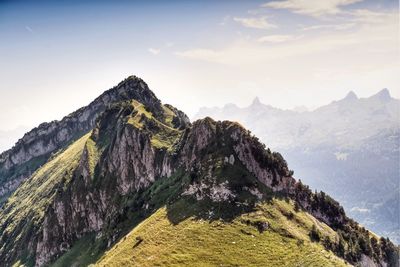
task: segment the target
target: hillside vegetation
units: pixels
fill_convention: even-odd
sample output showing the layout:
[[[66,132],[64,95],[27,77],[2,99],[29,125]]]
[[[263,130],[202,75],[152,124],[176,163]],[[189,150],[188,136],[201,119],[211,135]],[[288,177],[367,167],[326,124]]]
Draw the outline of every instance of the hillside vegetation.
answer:
[[[294,211],[292,203],[287,203],[281,200],[274,200],[269,203],[260,204],[254,212],[244,214],[229,222],[221,220],[206,220],[190,217],[176,225],[168,219],[166,207],[160,209],[125,236],[108,251],[104,255],[95,265],[100,266],[235,266],[347,266],[344,261],[325,249],[321,244],[311,241],[309,235],[312,225],[316,225],[323,235],[334,237],[335,232],[306,213]],[[257,228],[263,224],[265,224],[265,229]]]
[[[0,243],[0,253],[7,253],[9,257],[19,254],[29,263],[30,261],[28,253],[13,250],[10,246],[23,246],[31,242],[32,235],[42,225],[45,213],[55,196],[67,188],[73,173],[77,166],[89,135],[87,134],[74,143],[65,150],[56,155],[31,176],[29,180],[21,185],[8,200],[7,205],[2,207],[0,219],[0,232],[1,236]],[[13,240],[13,242],[8,242],[8,240]]]

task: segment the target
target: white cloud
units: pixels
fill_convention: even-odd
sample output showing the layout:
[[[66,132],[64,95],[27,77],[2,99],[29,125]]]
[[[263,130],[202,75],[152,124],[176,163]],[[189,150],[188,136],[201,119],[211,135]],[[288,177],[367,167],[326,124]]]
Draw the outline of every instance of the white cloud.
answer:
[[[235,21],[241,24],[242,26],[250,28],[261,29],[266,29],[277,28],[277,26],[267,21],[267,17],[257,17],[259,18],[253,17],[243,18],[235,17],[234,20]]]
[[[372,24],[380,23],[384,22],[384,21],[392,16],[392,14],[391,13],[377,12],[365,9],[358,9],[356,10],[347,12],[347,14],[351,16],[350,20],[355,21],[353,22],[358,22],[366,24],[369,24],[374,23]]]
[[[353,207],[351,210],[351,211],[356,212],[363,213],[367,213],[371,212],[370,210],[365,208]]]
[[[148,51],[149,52],[154,55],[158,55],[161,51],[160,49],[153,48],[149,48]]]
[[[326,15],[334,15],[342,12],[341,7],[363,1],[364,0],[319,0],[315,1],[307,0],[287,0],[283,1],[274,1],[261,5],[264,7],[279,9],[287,9],[295,13],[317,17],[320,17]]]
[[[185,66],[193,66],[194,71],[185,77],[201,91],[195,97],[214,105],[222,102],[234,102],[234,97],[239,105],[248,101],[255,95],[263,96],[276,106],[288,108],[299,105],[314,106],[326,103],[347,93],[350,88],[355,90],[360,96],[366,96],[375,92],[379,87],[389,87],[395,96],[399,96],[397,73],[399,72],[398,60],[399,56],[398,48],[399,44],[398,19],[398,13],[390,13],[381,23],[367,24],[359,23],[350,31],[335,31],[309,32],[296,41],[283,41],[275,45],[266,45],[254,37],[249,39],[242,37],[221,47],[205,46],[195,47],[175,53],[181,58],[186,59]],[[290,35],[279,38],[275,36],[271,39],[281,40],[295,38],[295,34],[282,33],[281,35]],[[215,92],[216,98],[210,99],[206,92]],[[251,81],[256,86],[251,87],[243,82]],[[240,93],[233,95],[228,93],[233,90]]]
[[[258,42],[265,43],[280,43],[297,40],[301,38],[302,38],[302,36],[286,35],[266,35],[268,36],[263,36],[259,38],[258,37]]]
[[[384,17],[379,16],[381,21],[374,24],[361,24],[356,28],[349,32],[345,31],[327,32],[323,34],[315,34],[306,36],[284,35],[270,35],[258,38],[255,43],[253,39],[242,38],[222,49],[202,48],[189,49],[185,51],[177,52],[176,55],[184,58],[218,63],[235,66],[246,64],[264,63],[268,60],[280,58],[286,58],[307,55],[311,58],[315,57],[316,53],[326,51],[327,56],[336,55],[334,51],[340,51],[341,55],[349,55],[348,59],[350,60],[355,50],[368,56],[367,58],[372,56],[371,52],[386,54],[394,52],[398,53],[397,46],[399,42],[398,38],[399,34],[398,29],[398,13],[385,13]],[[316,25],[311,28],[335,27],[340,30],[351,25]],[[263,42],[282,43],[278,46],[268,47],[262,45]],[[369,12],[360,12],[359,17],[362,17]],[[299,41],[293,42],[287,42],[295,39]],[[374,65],[372,62],[367,65]]]
[[[355,26],[357,24],[353,23],[345,23],[341,24],[327,24],[317,25],[307,26],[302,28],[303,31],[318,30],[346,30],[351,28]]]
[[[266,47],[258,42],[254,42],[251,40],[242,39],[223,49],[218,50],[201,48],[197,49],[192,49],[175,53],[179,56],[188,59],[212,62],[232,66],[265,64],[265,62],[270,62],[273,60],[284,58],[292,58],[297,56],[312,55],[322,51],[328,51],[342,48],[342,47],[356,44],[360,42],[355,36],[348,35],[350,36],[331,37],[327,36],[306,39],[302,42],[290,42],[284,43],[278,46],[270,47]]]

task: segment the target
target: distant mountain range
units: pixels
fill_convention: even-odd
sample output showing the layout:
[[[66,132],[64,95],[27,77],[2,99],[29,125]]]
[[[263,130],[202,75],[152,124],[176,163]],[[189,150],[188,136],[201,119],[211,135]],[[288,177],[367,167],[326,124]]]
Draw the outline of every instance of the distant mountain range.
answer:
[[[3,202],[0,208],[0,266],[49,266],[287,266],[344,266],[399,267],[399,249],[387,238],[377,236],[348,217],[339,203],[323,192],[314,192],[306,185],[292,177],[293,173],[280,153],[271,151],[239,123],[228,121],[216,121],[210,118],[201,119],[191,123],[185,114],[172,106],[161,102],[141,79],[135,76],[130,76],[86,106],[58,121],[42,124],[28,133],[12,148],[0,155],[0,180],[3,191]]]
[[[237,121],[247,127],[269,147],[282,153],[287,160],[290,167],[295,170],[295,176],[308,184],[313,188],[325,191],[332,195],[340,201],[351,216],[379,234],[389,236],[399,244],[400,240],[399,187],[399,168],[400,126],[399,111],[400,101],[391,97],[388,89],[384,89],[369,98],[358,98],[354,92],[349,92],[346,97],[311,111],[302,110],[284,110],[263,104],[256,97],[250,106],[241,108],[233,104],[228,104],[221,108],[201,108],[195,119],[209,116],[218,119],[225,119]]]

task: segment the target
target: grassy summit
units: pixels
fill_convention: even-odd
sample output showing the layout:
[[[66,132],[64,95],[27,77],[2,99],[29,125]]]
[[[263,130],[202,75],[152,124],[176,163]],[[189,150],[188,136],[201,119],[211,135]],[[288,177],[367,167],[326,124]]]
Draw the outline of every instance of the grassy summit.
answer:
[[[332,237],[336,235],[334,231],[305,212],[295,212],[292,204],[276,199],[268,203],[259,204],[254,212],[246,213],[229,222],[221,220],[206,220],[189,217],[177,225],[169,220],[165,207],[158,210],[151,216],[136,227],[105,253],[95,265],[100,266],[346,266],[345,262],[323,248],[321,244],[311,241],[308,234],[313,224],[317,226],[323,235]],[[260,232],[256,225],[262,222],[268,223],[268,228]],[[294,216],[289,219],[288,214]]]

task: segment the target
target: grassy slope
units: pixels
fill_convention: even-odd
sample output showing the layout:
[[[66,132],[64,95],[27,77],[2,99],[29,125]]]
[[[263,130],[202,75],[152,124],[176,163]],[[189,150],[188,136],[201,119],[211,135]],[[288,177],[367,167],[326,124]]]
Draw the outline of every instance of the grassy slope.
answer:
[[[180,136],[181,131],[175,128],[172,124],[172,120],[174,116],[174,112],[170,110],[167,106],[163,106],[164,112],[165,120],[166,121],[162,122],[154,118],[151,112],[148,112],[142,104],[136,100],[132,100],[132,105],[135,109],[138,112],[127,121],[134,126],[139,129],[143,129],[144,125],[143,119],[146,119],[153,122],[158,129],[152,135],[151,142],[154,147],[159,148],[165,148],[170,149]]]
[[[7,222],[7,227],[3,232],[9,236],[19,235],[14,238],[14,242],[25,242],[30,230],[33,225],[39,225],[44,215],[46,209],[57,192],[57,188],[62,188],[70,179],[73,171],[76,167],[78,163],[86,141],[89,135],[89,133],[74,143],[64,151],[59,153],[51,159],[37,171],[33,174],[31,178],[21,185],[8,200],[3,211],[4,216],[0,217],[0,226]],[[27,219],[31,217],[32,223],[30,227],[20,224]],[[0,245],[0,250],[5,249],[6,243]]]
[[[335,232],[327,226],[306,213],[302,212],[294,212],[292,204],[281,200],[275,199],[269,203],[258,204],[256,211],[239,216],[231,222],[199,220],[191,217],[175,225],[171,223],[168,217],[166,208],[161,208],[150,217],[134,228],[131,232],[102,256],[95,266],[249,266],[346,266],[345,262],[323,248],[321,244],[310,241],[308,234],[314,223],[325,236],[335,237]],[[265,221],[269,223],[269,229],[261,233],[249,222]],[[142,237],[144,241],[136,246],[138,236]],[[293,213],[293,218],[289,219],[287,214]]]
[[[62,153],[58,155],[43,166],[25,183],[10,197],[7,203],[7,206],[14,206],[13,213],[9,214],[11,216],[15,215],[22,216],[26,216],[26,213],[31,212],[33,206],[39,209],[33,211],[36,211],[38,216],[43,215],[44,209],[47,208],[49,202],[51,202],[52,198],[56,192],[53,188],[64,178],[70,178],[70,176],[77,165],[87,139],[89,135],[89,133],[77,141]],[[24,198],[23,202],[19,201]]]
[[[74,246],[54,263],[50,266],[55,267],[60,267],[83,266],[87,266],[94,261],[97,257],[97,251],[93,248],[93,244],[96,242],[96,238],[94,234],[87,234],[74,244]]]

